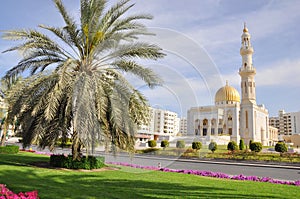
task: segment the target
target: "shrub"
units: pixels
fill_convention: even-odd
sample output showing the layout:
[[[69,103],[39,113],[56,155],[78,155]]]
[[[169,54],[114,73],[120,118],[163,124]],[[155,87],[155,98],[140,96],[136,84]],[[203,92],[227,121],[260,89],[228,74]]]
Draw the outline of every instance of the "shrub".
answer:
[[[4,146],[0,146],[0,153],[13,154],[15,154],[19,152],[19,146],[13,145],[8,145]]]
[[[239,150],[244,150],[245,147],[244,142],[241,138],[239,145]]]
[[[211,142],[208,147],[210,151],[211,150],[214,154],[214,151],[218,150],[217,149],[217,143],[215,142]]]
[[[281,141],[279,142],[275,145],[275,151],[278,152],[282,153],[287,152],[287,147],[284,142]]]
[[[251,142],[250,147],[249,145],[250,150],[256,152],[260,152],[262,149],[262,144],[259,142]]]
[[[79,160],[73,160],[73,159],[72,155],[67,156],[61,155],[51,155],[50,158],[50,165],[54,167],[57,167],[71,169],[84,169],[88,170],[101,168],[105,166],[104,162],[105,158],[103,157],[87,156],[89,157],[84,156]]]
[[[152,148],[157,146],[157,144],[156,140],[149,140],[148,142],[148,146]]]
[[[169,141],[167,140],[162,140],[161,143],[161,147],[165,148],[169,146]]]
[[[249,140],[249,148],[250,146],[253,141],[254,140]]]
[[[230,141],[227,146],[227,149],[231,151],[234,151],[238,149],[238,147],[235,141]]]
[[[176,148],[185,148],[185,141],[183,140],[178,140],[176,143]]]
[[[197,151],[201,149],[202,147],[202,143],[200,142],[193,142],[192,145],[192,149],[193,149]]]

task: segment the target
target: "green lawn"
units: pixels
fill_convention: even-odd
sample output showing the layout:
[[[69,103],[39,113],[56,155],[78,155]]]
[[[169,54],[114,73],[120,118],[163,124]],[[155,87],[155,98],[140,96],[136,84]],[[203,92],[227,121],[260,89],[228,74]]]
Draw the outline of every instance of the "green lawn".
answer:
[[[110,170],[98,172],[85,172],[64,170],[40,168],[30,166],[29,163],[37,161],[49,161],[49,157],[35,154],[23,152],[15,155],[0,154],[0,184],[6,184],[8,188],[16,193],[35,190],[37,190],[41,199],[65,198],[76,199],[82,198],[86,199],[91,198],[290,198],[298,198],[300,194],[300,187],[256,182],[227,180],[174,173],[167,173],[159,171],[152,171],[129,168],[130,167],[119,167],[119,170]]]

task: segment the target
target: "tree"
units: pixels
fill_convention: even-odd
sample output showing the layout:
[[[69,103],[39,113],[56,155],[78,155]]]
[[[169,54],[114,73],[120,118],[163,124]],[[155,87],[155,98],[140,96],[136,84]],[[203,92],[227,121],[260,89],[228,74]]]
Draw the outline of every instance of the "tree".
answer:
[[[275,151],[278,152],[282,153],[281,154],[285,152],[287,152],[288,149],[285,143],[281,141],[277,142],[279,143],[276,143],[275,147]]]
[[[164,149],[169,146],[169,141],[167,140],[162,140],[161,143],[161,147],[165,148]]]
[[[241,139],[239,145],[239,150],[243,150],[245,147],[244,142],[245,141]]]
[[[134,88],[124,76],[125,73],[132,74],[141,79],[151,88],[161,84],[162,80],[150,69],[145,67],[139,61],[143,59],[154,60],[164,57],[160,47],[144,42],[138,41],[139,36],[149,34],[145,26],[138,21],[151,19],[151,15],[130,15],[126,13],[135,5],[126,0],[120,1],[114,5],[110,9],[106,9],[106,0],[81,0],[79,26],[67,12],[61,0],[53,0],[65,23],[64,27],[55,27],[43,25],[38,26],[44,31],[31,30],[4,31],[3,38],[13,40],[20,40],[24,42],[5,51],[6,52],[18,50],[23,53],[23,57],[19,63],[8,71],[4,78],[9,82],[15,77],[25,71],[30,71],[30,76],[15,84],[8,96],[9,106],[8,117],[10,121],[15,115],[19,119],[23,132],[23,145],[27,146],[33,141],[43,148],[47,146],[53,151],[56,140],[60,137],[72,137],[72,152],[74,160],[80,158],[80,152],[83,145],[89,153],[100,142],[111,143],[112,149],[120,148],[129,151],[133,151],[135,140],[134,135],[137,130],[137,126],[147,122],[148,116],[148,104],[141,92]],[[46,31],[57,37],[56,40],[44,33]]]
[[[258,153],[259,152],[262,150],[262,144],[259,142],[251,142],[250,147],[249,145],[250,150]]]
[[[233,152],[234,151],[238,149],[238,147],[235,141],[230,141],[227,146],[227,149]]]
[[[197,151],[201,149],[202,147],[202,143],[200,142],[193,142],[192,145],[192,149],[193,149]]]
[[[210,151],[211,150],[213,154],[215,150],[216,152],[217,148],[217,143],[215,142],[211,142],[208,147]]]

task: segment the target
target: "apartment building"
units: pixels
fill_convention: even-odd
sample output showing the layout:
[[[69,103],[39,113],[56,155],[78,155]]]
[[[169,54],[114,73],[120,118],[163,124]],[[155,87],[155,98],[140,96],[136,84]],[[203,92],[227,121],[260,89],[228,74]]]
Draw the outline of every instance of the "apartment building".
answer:
[[[270,126],[272,126],[278,129],[278,134],[281,135],[287,135],[300,134],[300,111],[298,112],[291,112],[287,113],[283,110],[279,110],[278,115],[279,116],[271,117],[269,118],[269,122]]]
[[[180,118],[179,129],[179,133],[184,136],[187,135],[187,119],[185,118]]]
[[[177,115],[177,113],[171,111],[153,108],[151,106],[149,109],[149,114],[150,116],[148,124],[140,126],[138,131],[137,138],[139,138],[140,142],[145,142],[149,139],[161,140],[166,139],[170,139],[170,136],[175,136],[178,134],[180,126],[180,120]]]

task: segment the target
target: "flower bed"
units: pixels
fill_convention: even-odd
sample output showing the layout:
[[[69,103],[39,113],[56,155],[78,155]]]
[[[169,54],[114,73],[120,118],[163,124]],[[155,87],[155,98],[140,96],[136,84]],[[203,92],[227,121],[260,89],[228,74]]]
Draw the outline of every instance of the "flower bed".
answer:
[[[14,193],[7,188],[6,189],[6,185],[2,184],[0,184],[0,199],[39,199],[38,194],[38,193],[35,189],[35,191],[28,192],[22,193],[24,192],[17,193],[19,194]]]
[[[294,181],[292,181],[278,180],[267,177],[247,176],[241,174],[239,175],[229,175],[224,173],[218,172],[205,171],[195,170],[185,170],[183,169],[179,170],[177,169],[161,168],[150,166],[142,166],[134,164],[125,163],[119,162],[107,162],[107,164],[111,164],[125,166],[136,168],[151,170],[157,170],[165,172],[171,172],[189,174],[202,176],[209,177],[221,178],[225,179],[240,180],[254,181],[261,182],[267,182],[275,184],[284,184],[289,185],[300,186],[300,180]]]

